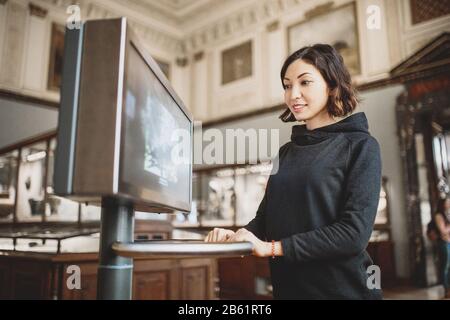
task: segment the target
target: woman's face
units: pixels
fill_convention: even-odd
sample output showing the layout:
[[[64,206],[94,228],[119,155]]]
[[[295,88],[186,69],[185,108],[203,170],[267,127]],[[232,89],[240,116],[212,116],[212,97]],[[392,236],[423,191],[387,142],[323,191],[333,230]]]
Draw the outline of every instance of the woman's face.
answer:
[[[283,81],[285,89],[285,102],[296,119],[298,121],[307,121],[325,112],[327,112],[326,107],[328,100],[329,93],[328,86],[318,69],[314,66],[300,59],[298,59],[289,65],[286,71]]]

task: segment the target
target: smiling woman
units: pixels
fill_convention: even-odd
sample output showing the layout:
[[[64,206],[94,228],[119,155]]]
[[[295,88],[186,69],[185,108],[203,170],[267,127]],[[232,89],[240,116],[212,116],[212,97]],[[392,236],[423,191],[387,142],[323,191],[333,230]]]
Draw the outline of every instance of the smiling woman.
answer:
[[[287,108],[280,118],[283,122],[298,121],[306,124],[292,126],[291,141],[281,147],[278,154],[278,172],[272,172],[255,218],[246,226],[236,232],[215,227],[208,235],[204,241],[248,241],[253,243],[254,249],[253,254],[260,257],[269,257],[274,297],[278,299],[378,299],[382,297],[379,285],[369,286],[369,275],[373,262],[365,250],[372,232],[378,204],[381,181],[381,162],[378,142],[369,133],[367,119],[363,112],[349,116],[355,109],[358,101],[348,72],[339,53],[330,45],[318,44],[300,49],[287,58],[281,70],[281,75]]]

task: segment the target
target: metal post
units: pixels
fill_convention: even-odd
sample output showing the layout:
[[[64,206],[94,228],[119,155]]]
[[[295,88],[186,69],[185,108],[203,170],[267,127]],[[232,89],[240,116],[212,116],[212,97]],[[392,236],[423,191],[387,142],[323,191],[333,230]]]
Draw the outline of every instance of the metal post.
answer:
[[[118,257],[112,250],[112,244],[117,241],[124,242],[129,242],[133,241],[134,225],[134,212],[132,203],[124,200],[106,197],[102,199],[99,261],[97,289],[97,299],[102,300],[130,300],[132,297],[132,284],[133,262],[133,258]]]

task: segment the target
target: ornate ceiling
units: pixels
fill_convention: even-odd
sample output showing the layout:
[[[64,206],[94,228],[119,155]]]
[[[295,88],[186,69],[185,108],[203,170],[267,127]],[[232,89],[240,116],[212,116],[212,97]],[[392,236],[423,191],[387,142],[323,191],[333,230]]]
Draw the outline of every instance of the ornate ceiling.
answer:
[[[128,8],[132,10],[156,19],[163,23],[174,27],[179,28],[185,32],[197,28],[198,26],[208,22],[213,17],[217,18],[230,11],[241,8],[246,5],[253,3],[258,0],[111,0],[111,1]]]
[[[219,0],[129,0],[132,2],[144,8],[151,10],[157,8],[163,11],[167,14],[175,16],[180,17],[190,14],[193,10],[197,10],[210,5]]]
[[[272,22],[284,12],[291,12],[303,3],[309,7],[316,5],[316,1],[322,2],[327,0],[77,0],[88,19],[110,18],[120,16],[128,17],[132,26],[138,34],[142,36],[150,43],[155,43],[169,51],[184,53],[197,51],[210,44],[235,34],[240,34],[249,27],[262,23]],[[49,4],[66,11],[67,6],[72,4],[75,0],[32,0],[46,8]]]

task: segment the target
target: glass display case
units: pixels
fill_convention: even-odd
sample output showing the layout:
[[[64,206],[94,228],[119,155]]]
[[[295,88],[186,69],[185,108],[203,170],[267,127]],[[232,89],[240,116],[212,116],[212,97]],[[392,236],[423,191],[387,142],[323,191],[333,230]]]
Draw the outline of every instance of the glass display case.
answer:
[[[266,164],[244,165],[233,166],[216,169],[207,169],[195,171],[193,177],[193,192],[192,209],[190,213],[177,213],[172,221],[175,226],[198,227],[240,227],[245,226],[248,222],[254,218],[258,207],[264,195],[265,188],[271,171],[271,163]]]
[[[54,174],[54,166],[56,145],[57,143],[56,138],[52,138],[49,143],[48,154],[47,168],[46,191],[46,203],[45,220],[50,221],[78,221],[82,209],[80,204],[74,201],[61,197],[55,195],[54,192],[53,178]]]
[[[0,222],[9,222],[13,221],[15,207],[16,185],[19,152],[17,150],[10,152],[0,156]]]
[[[17,187],[18,193],[16,208],[16,213],[17,221],[22,222],[32,222],[41,221],[45,211],[46,164],[47,154],[47,141],[38,142],[22,148],[20,154],[19,170]]]
[[[175,227],[189,227],[210,228],[215,227],[236,228],[243,227],[255,217],[259,205],[263,197],[272,167],[270,163],[263,164],[230,166],[223,168],[211,168],[194,171],[193,182],[193,205],[190,213],[178,213],[174,216],[173,223]],[[380,193],[380,198],[376,216],[374,229],[371,240],[376,241],[391,240],[389,202],[389,185],[387,177],[383,177]]]
[[[31,142],[18,145],[16,150],[0,153],[0,223],[23,222],[99,222],[101,215],[101,207],[87,203],[78,203],[63,197],[59,197],[54,194],[53,178],[54,172],[54,154],[57,142],[54,133],[45,135],[42,139],[35,139]],[[272,167],[271,162],[248,165],[236,165],[219,168],[206,168],[194,171],[192,182],[192,210],[187,213],[175,211],[173,215],[136,213],[142,220],[170,220],[174,227],[203,228],[221,227],[230,228],[238,228],[244,226],[253,219],[264,194],[266,186]],[[389,183],[387,178],[383,177],[382,185],[372,241],[390,240]]]
[[[54,174],[55,152],[57,144],[56,132],[49,132],[0,150],[0,223],[9,224],[33,223],[76,224],[96,225],[100,222],[101,214],[101,208],[99,204],[75,202],[65,197],[57,196],[54,191]],[[170,221],[174,215],[152,214],[136,211],[136,218],[143,220],[161,220]],[[191,213],[179,216],[192,226],[197,220],[196,202]]]
[[[0,151],[0,223],[14,223],[45,222],[61,222],[65,223],[100,222],[101,207],[86,204],[82,204],[54,194],[54,163],[57,140],[55,132],[50,132],[12,146]]]
[[[260,203],[262,201],[272,166],[266,165],[260,165],[258,166],[251,166],[244,168],[239,168],[235,170],[235,178],[236,184],[235,189],[237,194],[242,195],[237,198],[236,205],[236,211],[240,213],[236,217],[236,226],[243,226],[249,223],[255,216]]]

